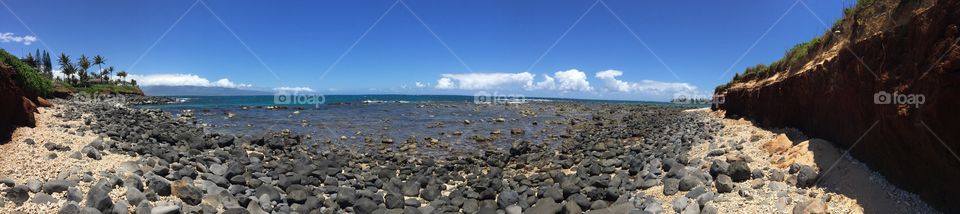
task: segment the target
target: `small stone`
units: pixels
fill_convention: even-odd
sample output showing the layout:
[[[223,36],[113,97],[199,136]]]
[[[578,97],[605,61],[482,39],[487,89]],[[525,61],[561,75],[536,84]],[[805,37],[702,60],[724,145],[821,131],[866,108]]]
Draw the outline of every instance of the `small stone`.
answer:
[[[80,202],[82,200],[83,196],[82,192],[76,187],[69,187],[65,196],[68,201]]]
[[[509,189],[502,192],[501,192],[497,198],[497,202],[500,208],[506,208],[510,206],[515,204],[520,201],[519,195],[516,191],[510,190]]]
[[[9,178],[0,178],[0,184],[2,184],[6,186],[7,187],[14,187],[16,185],[15,181]]]
[[[184,202],[190,205],[194,206],[199,205],[202,200],[202,190],[201,190],[186,182],[186,180],[179,180],[172,185],[172,194],[180,199]]]
[[[663,180],[663,194],[668,196],[673,195],[677,193],[679,189],[679,183],[680,183],[679,179],[672,178],[668,178]]]
[[[750,179],[751,171],[746,161],[736,161],[731,163],[728,169],[728,174],[732,180],[732,181],[737,182],[741,182]]]
[[[102,157],[102,155],[99,150],[98,150],[93,147],[89,146],[86,146],[81,149],[81,153],[85,155],[87,157],[96,160],[100,160]]]
[[[36,179],[31,179],[26,182],[26,185],[27,187],[30,191],[31,192],[35,193],[40,191],[42,186],[42,182]]]
[[[72,203],[68,203],[59,210],[58,214],[76,214],[81,212],[81,208],[76,204]]]
[[[816,182],[819,175],[811,166],[804,165],[799,168],[797,175],[797,187],[805,188],[813,186]]]
[[[109,197],[109,193],[111,190],[102,184],[97,184],[90,189],[87,195],[86,200],[86,207],[94,208],[102,212],[105,212],[112,209],[114,205],[113,200]]]
[[[384,197],[384,201],[387,209],[392,209],[403,208],[404,204],[403,203],[403,198],[404,197],[393,194],[388,194]]]
[[[543,213],[555,213],[559,212],[562,208],[563,207],[559,204],[558,204],[551,199],[548,199],[544,198],[537,201],[534,206],[533,206],[527,210],[527,213],[534,213],[538,214]]]
[[[131,204],[138,204],[143,201],[146,200],[146,195],[140,191],[134,188],[127,188],[126,197],[127,201]]]
[[[170,182],[165,179],[165,178],[157,176],[150,176],[147,180],[147,184],[150,189],[158,195],[161,196],[169,196],[171,193],[171,186]]]
[[[54,180],[48,181],[49,182],[43,184],[42,188],[45,193],[49,194],[66,191],[71,187],[76,185],[76,184],[70,181],[65,180],[61,179],[56,179],[58,180]]]
[[[598,200],[591,203],[590,209],[593,210],[598,210],[603,209],[608,207],[608,203],[602,200]]]
[[[682,214],[700,214],[700,208],[699,204],[695,203],[688,203],[681,213]]]
[[[689,174],[681,178],[681,179],[678,185],[678,189],[681,191],[689,191],[694,188],[701,185],[701,182],[695,175]]]
[[[50,195],[45,193],[36,193],[31,200],[32,203],[41,204],[56,203],[58,200],[54,198]]]
[[[719,174],[721,175],[718,175],[715,181],[715,187],[717,188],[717,192],[722,193],[728,193],[733,191],[734,185],[733,181],[732,180],[729,176],[723,174]]]
[[[712,204],[708,204],[704,205],[700,212],[700,214],[718,214],[719,212],[718,208]]]
[[[160,206],[152,208],[152,214],[176,214],[180,213],[180,206],[174,205],[168,205],[164,206]]]
[[[687,207],[688,203],[689,203],[689,199],[685,197],[677,197],[672,203],[672,207],[674,211],[678,213],[682,212],[685,207]]]
[[[372,201],[371,199],[367,198],[362,198],[358,200],[357,200],[354,206],[354,212],[360,214],[369,214],[371,213],[378,208],[377,204]]]
[[[796,214],[820,214],[827,213],[827,206],[823,202],[818,199],[813,199],[800,203],[794,206],[793,213]]]
[[[6,198],[11,201],[17,204],[20,204],[27,201],[29,198],[29,190],[26,186],[22,185],[17,185],[12,188],[8,189],[7,188]]]
[[[519,206],[515,204],[513,205],[507,206],[505,210],[507,214],[521,214],[522,212],[522,208]]]

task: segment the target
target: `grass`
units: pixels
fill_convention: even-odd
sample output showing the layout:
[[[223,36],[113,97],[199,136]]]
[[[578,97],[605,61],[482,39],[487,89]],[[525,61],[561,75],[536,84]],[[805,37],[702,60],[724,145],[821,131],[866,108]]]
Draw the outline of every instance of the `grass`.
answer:
[[[0,60],[4,64],[11,66],[15,69],[16,73],[14,79],[20,86],[29,92],[41,96],[47,96],[53,89],[53,83],[33,68],[30,66],[22,62],[18,57],[14,56],[2,49],[0,49]]]
[[[138,86],[132,85],[124,85],[102,84],[96,84],[85,87],[79,87],[75,90],[79,92],[84,92],[94,94],[94,93],[107,94],[137,94],[142,93]]]

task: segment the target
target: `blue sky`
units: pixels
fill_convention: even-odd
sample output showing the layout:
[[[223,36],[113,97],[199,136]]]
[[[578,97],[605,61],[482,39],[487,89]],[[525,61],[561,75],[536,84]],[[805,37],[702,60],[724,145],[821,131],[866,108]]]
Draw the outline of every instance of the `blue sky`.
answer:
[[[618,0],[534,1],[451,1],[429,0],[339,1],[228,1],[224,0],[142,1],[99,1],[3,0],[0,10],[0,35],[0,47],[18,55],[40,48],[73,56],[102,54],[118,70],[127,70],[147,84],[192,84],[268,90],[283,87],[305,87],[324,94],[400,93],[405,94],[472,94],[480,91],[542,96],[607,99],[668,100],[680,92],[708,93],[747,66],[774,61],[795,44],[823,34],[826,25],[841,17],[843,7],[854,1],[759,1],[624,1]],[[26,43],[23,36],[34,36],[36,41]]]

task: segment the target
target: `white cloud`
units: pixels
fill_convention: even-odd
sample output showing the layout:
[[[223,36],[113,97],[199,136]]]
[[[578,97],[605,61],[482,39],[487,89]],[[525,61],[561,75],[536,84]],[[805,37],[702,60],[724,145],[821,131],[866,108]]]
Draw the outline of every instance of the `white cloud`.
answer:
[[[220,79],[212,82],[205,78],[192,74],[158,74],[140,75],[130,74],[127,79],[135,79],[139,85],[144,86],[192,86],[213,87],[236,88],[246,88],[253,86],[249,84],[241,84],[235,83],[226,78]]]
[[[418,88],[423,88],[428,87],[431,85],[428,83],[415,82],[415,86]]]
[[[4,33],[0,33],[0,42],[5,42],[3,43],[9,42],[22,43],[25,45],[29,45],[37,41],[37,37],[28,35],[26,36],[15,36],[13,33],[7,32]]]
[[[451,89],[455,88],[453,81],[449,78],[443,77],[445,78],[441,78],[437,81],[436,88],[441,89]]]
[[[535,86],[536,89],[543,89],[565,91],[590,91],[594,89],[590,85],[586,74],[576,69],[572,69],[564,71],[556,71],[553,76],[548,75],[544,75],[544,81],[538,82]]]
[[[438,80],[436,88],[441,89],[461,89],[468,90],[491,89],[495,89],[513,86],[520,86],[524,88],[533,88],[533,83],[534,75],[528,72],[523,72],[521,73],[477,73],[455,74],[441,74],[442,78]]]
[[[279,87],[272,89],[276,91],[289,92],[293,92],[297,93],[302,92],[315,92],[315,90],[309,87]]]
[[[658,95],[670,92],[675,93],[688,93],[696,91],[696,87],[686,83],[662,82],[651,80],[642,80],[638,82],[629,82],[616,79],[624,73],[622,71],[614,70],[607,70],[596,73],[594,76],[604,82],[605,90],[611,90],[619,92],[634,92],[652,94]]]

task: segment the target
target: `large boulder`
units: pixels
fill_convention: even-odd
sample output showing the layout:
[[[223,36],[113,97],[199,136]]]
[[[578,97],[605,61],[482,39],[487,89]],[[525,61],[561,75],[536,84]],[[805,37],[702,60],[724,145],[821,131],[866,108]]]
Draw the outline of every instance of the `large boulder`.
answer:
[[[11,138],[12,132],[18,127],[24,126],[35,127],[36,121],[34,114],[36,110],[36,105],[28,98],[28,94],[18,86],[14,80],[17,71],[9,65],[0,62],[0,144],[8,142]]]

